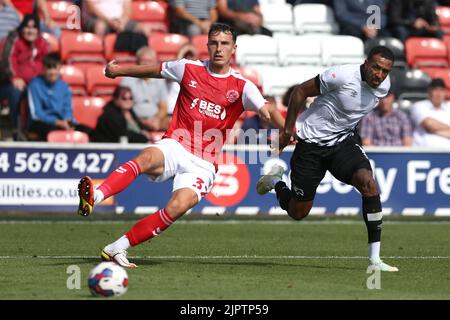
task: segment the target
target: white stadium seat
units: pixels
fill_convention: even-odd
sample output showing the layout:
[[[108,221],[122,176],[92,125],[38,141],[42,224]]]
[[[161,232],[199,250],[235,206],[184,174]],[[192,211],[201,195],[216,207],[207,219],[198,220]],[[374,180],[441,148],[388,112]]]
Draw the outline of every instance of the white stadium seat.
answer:
[[[329,7],[325,5],[321,4],[300,4],[293,7],[294,18],[295,32],[299,34],[308,33],[329,33],[338,34],[338,26],[335,20],[334,14],[333,10]]]
[[[313,78],[324,70],[322,67],[299,66],[281,67],[257,65],[252,66],[260,75],[262,80],[263,90],[265,94],[275,96],[276,98],[280,98],[290,86],[304,82],[306,80]]]
[[[286,4],[286,1],[284,0],[259,0],[259,4],[260,6],[267,5],[281,5]]]
[[[267,64],[278,65],[278,50],[277,43],[275,39],[269,36],[263,35],[241,35],[237,37],[236,61],[238,65],[261,64]]]
[[[278,44],[279,64],[284,66],[300,64],[315,65],[322,65],[322,42],[321,37],[314,35],[301,35],[297,36],[293,35],[279,35],[276,37]]]
[[[292,5],[286,3],[282,4],[266,4],[260,6],[264,19],[264,26],[273,32],[294,33],[294,23],[293,16]]]
[[[331,35],[327,37],[322,39],[322,57],[324,66],[329,66],[341,64],[346,64],[361,63],[365,60],[364,48],[364,44],[362,40],[356,37],[351,36],[337,35]]]

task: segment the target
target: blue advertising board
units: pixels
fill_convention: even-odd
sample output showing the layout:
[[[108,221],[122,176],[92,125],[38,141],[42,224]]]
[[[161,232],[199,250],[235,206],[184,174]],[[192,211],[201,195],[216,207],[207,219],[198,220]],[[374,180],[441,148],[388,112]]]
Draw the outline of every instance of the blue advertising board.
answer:
[[[0,143],[0,211],[30,211],[75,212],[78,202],[76,189],[79,179],[85,175],[91,176],[98,185],[117,167],[137,155],[144,145],[99,144],[81,145],[63,145]],[[368,148],[367,155],[371,161],[377,183],[380,189],[384,215],[395,214],[409,216],[431,215],[436,216],[450,216],[450,151],[445,152],[433,150],[403,149],[399,151]],[[265,148],[226,146],[213,187],[210,193],[188,214],[219,215],[252,215],[261,214],[274,215],[285,214],[279,206],[273,193],[261,196],[256,193],[255,187],[260,175],[266,173],[273,163],[278,163],[286,168],[284,179],[290,186],[289,176],[290,172],[289,164],[292,148],[285,151],[277,158],[270,158]],[[172,180],[161,183],[150,182],[145,176],[140,176],[126,190],[96,207],[96,212],[105,212],[149,214],[164,206],[170,196],[172,189]],[[360,213],[361,197],[353,187],[343,184],[327,173],[318,188],[311,215],[356,215]]]

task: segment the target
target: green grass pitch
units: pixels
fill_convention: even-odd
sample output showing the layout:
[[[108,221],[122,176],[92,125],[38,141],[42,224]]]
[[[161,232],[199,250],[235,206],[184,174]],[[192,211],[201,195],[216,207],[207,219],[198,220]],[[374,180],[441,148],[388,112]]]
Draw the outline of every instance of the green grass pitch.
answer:
[[[130,249],[130,259],[139,265],[138,269],[127,270],[129,275],[129,291],[120,299],[144,299],[167,300],[196,299],[202,300],[217,299],[246,300],[250,299],[287,300],[316,299],[450,299],[450,222],[385,222],[382,239],[382,255],[384,260],[400,269],[398,273],[381,273],[381,289],[369,290],[366,285],[367,277],[367,244],[365,227],[362,221],[354,220],[343,223],[334,220],[297,222],[293,221],[245,221],[237,222],[198,220],[190,221],[183,219],[150,242]],[[98,299],[91,296],[87,287],[87,278],[89,271],[99,260],[98,256],[103,246],[119,237],[132,225],[132,221],[117,222],[86,221],[82,223],[58,221],[9,223],[4,221],[0,223],[1,242],[0,247],[0,299]],[[81,273],[81,289],[69,290],[66,285],[68,277],[67,268],[72,265],[80,266]]]

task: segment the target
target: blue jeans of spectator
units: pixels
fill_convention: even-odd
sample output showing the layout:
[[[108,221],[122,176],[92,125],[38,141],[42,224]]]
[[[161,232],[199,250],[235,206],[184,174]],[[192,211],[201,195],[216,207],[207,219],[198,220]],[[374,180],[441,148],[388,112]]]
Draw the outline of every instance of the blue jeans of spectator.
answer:
[[[10,122],[13,128],[17,128],[19,113],[19,107],[21,99],[23,92],[14,87],[12,83],[8,82],[0,85],[0,98],[8,100],[8,104],[10,109]]]

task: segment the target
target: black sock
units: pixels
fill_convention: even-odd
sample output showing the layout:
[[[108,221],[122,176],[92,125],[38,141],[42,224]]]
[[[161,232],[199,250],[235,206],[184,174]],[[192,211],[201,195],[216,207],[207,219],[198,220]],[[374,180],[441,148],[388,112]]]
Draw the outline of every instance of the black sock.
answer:
[[[279,201],[281,209],[288,211],[289,203],[291,199],[292,195],[291,196],[291,191],[283,181],[280,181],[276,183],[274,188],[276,193],[277,199]]]
[[[382,222],[382,208],[379,195],[378,196],[368,197],[362,197],[363,217],[367,227],[368,235],[368,242],[370,243],[375,242],[379,242],[381,238]]]

